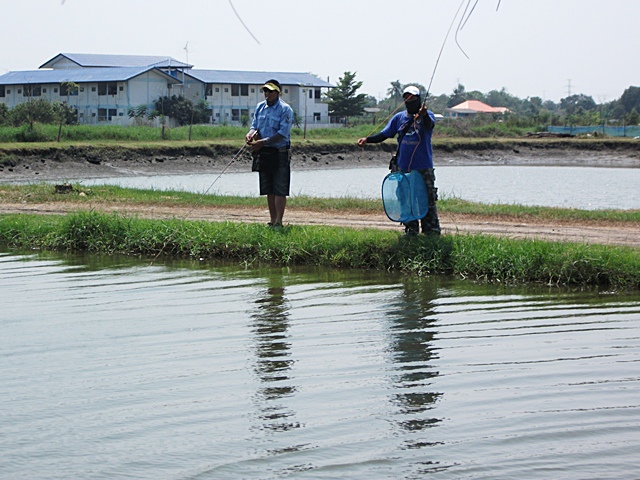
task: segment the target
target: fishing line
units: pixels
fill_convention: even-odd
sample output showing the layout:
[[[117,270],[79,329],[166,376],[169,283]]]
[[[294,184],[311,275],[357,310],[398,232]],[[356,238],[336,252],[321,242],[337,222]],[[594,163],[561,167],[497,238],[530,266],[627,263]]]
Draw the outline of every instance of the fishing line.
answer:
[[[465,8],[465,14],[469,5],[472,0],[462,0],[450,24],[436,60],[429,84],[426,91],[425,97],[423,102],[423,106],[426,106],[427,99],[428,99],[432,84],[434,78],[445,46],[448,38],[463,5],[467,2],[467,8]],[[381,125],[385,124],[399,109],[400,107],[404,105],[405,101],[403,100],[394,110],[373,129],[369,136],[379,129]],[[362,155],[364,155],[364,147],[362,150]],[[464,18],[464,12],[461,20],[461,22]],[[468,21],[470,15],[466,17]],[[480,0],[476,0],[477,3]],[[458,29],[460,29],[459,25]]]
[[[250,30],[246,25],[236,10],[231,0],[229,0],[229,3],[233,11],[237,17],[240,22],[246,30],[253,38],[260,46],[261,44],[259,41]]]
[[[179,218],[179,220],[183,221],[187,219],[191,214],[200,204],[203,200],[204,196],[208,194],[215,184],[221,177],[230,167],[246,150],[248,144],[245,143],[240,149],[232,158],[231,160],[218,175],[208,187],[207,189],[200,194],[197,200],[184,216]],[[168,244],[170,240],[172,240],[174,234],[170,234],[166,239],[158,253],[152,259],[151,263],[152,265],[163,252]]]

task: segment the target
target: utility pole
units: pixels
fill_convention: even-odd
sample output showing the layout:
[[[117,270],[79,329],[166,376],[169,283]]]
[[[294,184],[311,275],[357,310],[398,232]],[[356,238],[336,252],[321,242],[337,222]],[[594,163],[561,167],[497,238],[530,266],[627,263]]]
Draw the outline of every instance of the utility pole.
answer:
[[[571,79],[568,79],[567,91],[567,93],[568,91],[567,96],[571,96]]]

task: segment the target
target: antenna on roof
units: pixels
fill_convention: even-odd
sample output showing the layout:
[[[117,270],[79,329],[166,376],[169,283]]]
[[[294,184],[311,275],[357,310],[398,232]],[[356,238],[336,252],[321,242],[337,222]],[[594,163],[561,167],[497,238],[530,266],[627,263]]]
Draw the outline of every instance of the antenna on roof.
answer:
[[[188,44],[189,42],[187,41],[184,47],[184,49],[186,53],[186,61],[187,65],[189,63],[188,54]]]

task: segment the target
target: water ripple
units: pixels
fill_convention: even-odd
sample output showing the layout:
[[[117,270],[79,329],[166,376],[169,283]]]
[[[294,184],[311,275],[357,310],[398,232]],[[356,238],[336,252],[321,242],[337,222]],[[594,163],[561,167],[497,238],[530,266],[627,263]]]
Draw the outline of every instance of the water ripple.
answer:
[[[493,289],[462,282],[404,278],[386,274],[282,269],[242,270],[237,268],[138,264],[119,260],[97,264],[79,258],[0,254],[0,327],[4,333],[0,349],[0,453],[2,478],[345,478],[407,479],[428,478],[633,478],[638,469],[640,399],[640,296],[601,296],[596,293]]]

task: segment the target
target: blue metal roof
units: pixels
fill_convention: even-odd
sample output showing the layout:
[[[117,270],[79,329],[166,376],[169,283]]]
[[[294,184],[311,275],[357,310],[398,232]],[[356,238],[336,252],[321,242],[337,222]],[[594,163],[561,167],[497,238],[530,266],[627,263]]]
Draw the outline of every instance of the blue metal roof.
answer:
[[[175,68],[191,68],[191,65],[181,62],[171,57],[161,56],[127,55],[96,54],[60,53],[38,68],[51,68],[60,58],[65,58],[75,63],[80,67],[89,67],[93,68],[108,67],[135,67],[152,66],[166,68],[170,67]]]
[[[309,73],[281,72],[241,71],[217,70],[205,70],[193,69],[185,72],[185,75],[199,80],[204,83],[221,84],[249,84],[260,85],[272,78],[278,80],[281,85],[290,85],[320,87],[335,87],[330,83],[325,81]]]
[[[175,83],[181,83],[180,80],[154,67],[134,67],[74,69],[18,71],[9,72],[0,76],[0,85],[35,84],[50,84],[68,82],[78,83],[127,81],[149,71],[153,71],[158,74],[166,78],[168,82]]]

